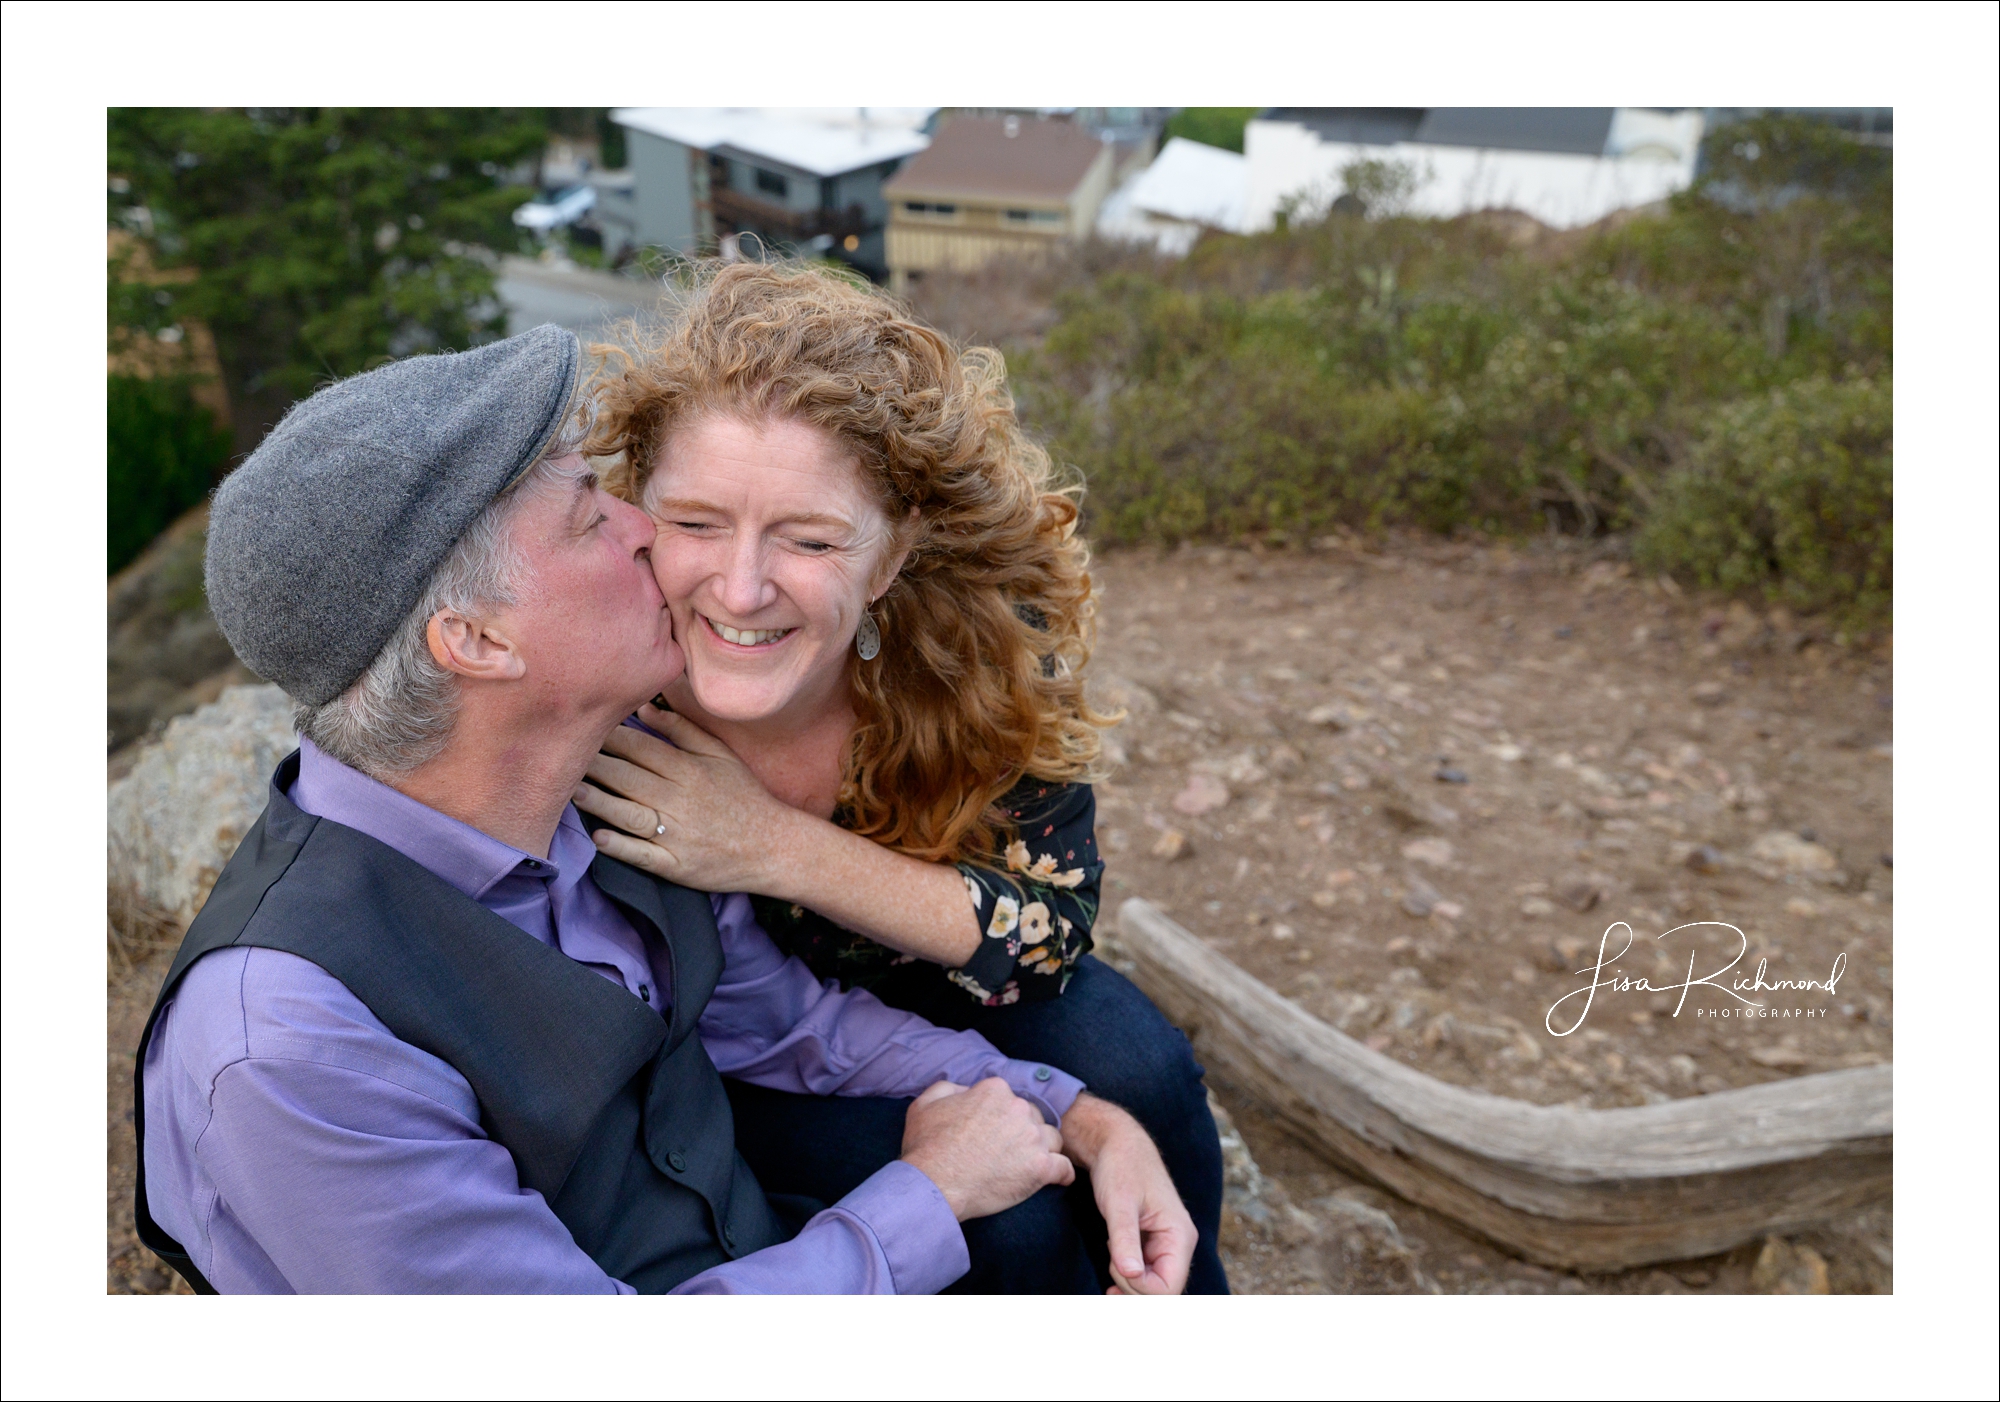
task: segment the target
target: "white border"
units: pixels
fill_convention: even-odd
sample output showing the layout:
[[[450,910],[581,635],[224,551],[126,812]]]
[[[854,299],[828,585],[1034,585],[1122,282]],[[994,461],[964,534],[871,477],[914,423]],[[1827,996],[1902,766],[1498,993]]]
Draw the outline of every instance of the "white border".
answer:
[[[1945,5],[867,5],[646,6],[8,3],[4,9],[4,329],[0,552],[4,983],[4,1389],[8,1395],[311,1396],[501,1395],[954,1396],[1686,1395],[1991,1395],[1995,1388],[1995,878],[1996,474],[1995,9]],[[161,1302],[104,1296],[102,1245],[99,710],[104,288],[98,218],[106,104],[250,102],[831,104],[884,103],[1529,104],[1893,104],[1897,109],[1899,424],[1898,736],[1899,1240],[1895,1299],[1402,1300],[1371,1298],[1013,1304],[956,1300],[646,1304],[615,1330],[574,1300]]]

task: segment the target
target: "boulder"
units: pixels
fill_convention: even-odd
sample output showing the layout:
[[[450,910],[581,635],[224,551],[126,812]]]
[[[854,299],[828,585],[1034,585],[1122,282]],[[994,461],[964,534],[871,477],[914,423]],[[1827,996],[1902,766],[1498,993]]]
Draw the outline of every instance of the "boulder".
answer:
[[[273,684],[228,687],[217,700],[170,722],[158,740],[148,744],[126,775],[110,786],[108,797],[109,884],[116,893],[184,929],[197,913],[223,867],[265,807],[270,773],[297,742],[291,725],[292,701]]]

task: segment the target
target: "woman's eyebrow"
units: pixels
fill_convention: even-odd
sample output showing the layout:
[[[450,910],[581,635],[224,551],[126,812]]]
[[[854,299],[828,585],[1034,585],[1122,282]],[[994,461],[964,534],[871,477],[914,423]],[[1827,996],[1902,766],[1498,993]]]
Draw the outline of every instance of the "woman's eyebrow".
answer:
[[[648,508],[656,516],[666,516],[678,511],[721,514],[723,509],[712,503],[698,499],[682,498],[668,498],[655,501]],[[838,527],[842,529],[852,529],[852,523],[845,518],[831,513],[806,511],[778,517],[778,524]]]

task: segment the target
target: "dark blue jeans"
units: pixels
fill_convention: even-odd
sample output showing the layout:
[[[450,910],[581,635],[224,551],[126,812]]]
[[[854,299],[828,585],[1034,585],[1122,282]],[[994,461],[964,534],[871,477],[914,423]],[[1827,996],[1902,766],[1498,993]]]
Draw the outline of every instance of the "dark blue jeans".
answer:
[[[1060,998],[995,1008],[980,1006],[930,970],[908,965],[912,976],[876,988],[883,1001],[916,1013],[937,1025],[979,1032],[1008,1057],[1049,1063],[1078,1077],[1095,1093],[1132,1113],[1151,1135],[1199,1234],[1187,1285],[1187,1293],[1228,1293],[1217,1246],[1222,1193],[1222,1154],[1198,1065],[1187,1040],[1122,974],[1086,955]],[[769,1194],[831,1204],[899,1153],[906,1100],[870,1100],[786,1095],[730,1082],[739,1147]],[[952,1290],[971,1293],[1099,1293],[1110,1284],[1105,1228],[1085,1174],[1068,1189],[1048,1188],[1010,1211],[964,1224],[973,1268]]]

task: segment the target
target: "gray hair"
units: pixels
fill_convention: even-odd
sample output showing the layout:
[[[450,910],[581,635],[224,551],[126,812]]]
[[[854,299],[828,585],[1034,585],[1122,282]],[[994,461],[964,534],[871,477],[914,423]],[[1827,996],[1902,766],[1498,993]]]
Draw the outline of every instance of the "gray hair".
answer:
[[[592,469],[561,461],[579,453],[589,434],[593,418],[588,404],[569,416],[534,466],[483,510],[431,576],[417,602],[360,678],[334,699],[317,706],[301,703],[294,708],[293,727],[331,757],[377,778],[409,772],[438,757],[451,738],[460,706],[460,682],[456,675],[438,664],[429,647],[428,624],[441,611],[477,616],[489,609],[517,604],[527,567],[510,529],[515,514],[528,500],[573,489]]]

